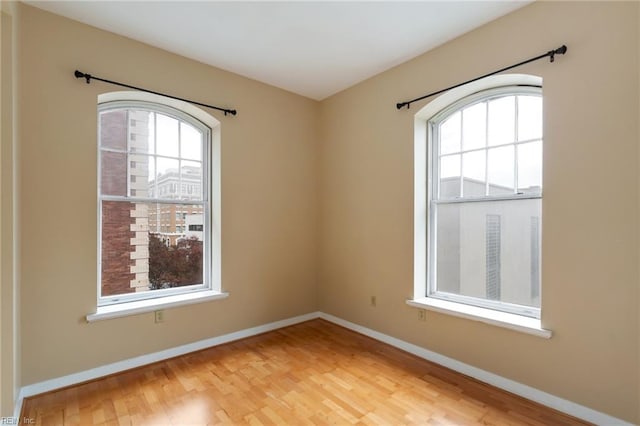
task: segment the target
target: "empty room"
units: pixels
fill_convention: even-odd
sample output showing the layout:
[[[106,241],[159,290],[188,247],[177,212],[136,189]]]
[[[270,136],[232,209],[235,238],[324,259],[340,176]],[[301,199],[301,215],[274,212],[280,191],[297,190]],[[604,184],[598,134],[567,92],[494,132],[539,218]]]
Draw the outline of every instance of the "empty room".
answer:
[[[474,1],[377,2],[1,1],[0,38],[0,424],[85,425],[325,424],[542,425],[640,425],[640,2]]]

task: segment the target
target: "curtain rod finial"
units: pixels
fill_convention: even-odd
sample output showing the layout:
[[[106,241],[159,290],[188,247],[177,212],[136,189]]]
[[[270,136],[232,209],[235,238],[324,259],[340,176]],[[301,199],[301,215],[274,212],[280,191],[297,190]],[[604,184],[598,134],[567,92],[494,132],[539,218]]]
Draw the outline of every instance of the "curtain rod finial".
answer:
[[[86,79],[86,83],[89,84],[92,77],[90,74],[84,73],[78,70],[75,70],[74,75],[77,78],[84,78]]]
[[[566,45],[562,45],[562,46],[554,50],[548,52],[548,54],[550,58],[550,62],[554,62],[556,53],[557,54],[565,54],[567,51],[567,47]]]

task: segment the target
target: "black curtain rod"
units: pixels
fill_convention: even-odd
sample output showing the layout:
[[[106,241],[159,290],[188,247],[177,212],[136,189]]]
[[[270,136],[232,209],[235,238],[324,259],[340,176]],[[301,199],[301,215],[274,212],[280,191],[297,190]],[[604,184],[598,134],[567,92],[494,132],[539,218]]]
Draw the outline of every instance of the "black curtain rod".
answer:
[[[230,114],[235,116],[238,112],[234,109],[227,109],[198,102],[150,90],[126,84],[105,79],[100,78],[87,73],[76,70],[74,74],[76,78],[85,78],[87,84],[90,84],[91,79],[92,79],[119,86],[123,87],[137,90],[162,96],[209,108],[217,110],[224,112],[224,115]]]
[[[464,85],[511,69],[546,57],[550,57],[550,62],[554,62],[555,56],[557,54],[565,54],[567,51],[567,45],[563,45],[556,49],[552,50],[540,55],[518,63],[478,77],[452,86],[441,90],[436,91],[409,101],[401,102],[396,104],[397,109],[400,109],[406,106],[408,109],[412,103],[431,97]]]

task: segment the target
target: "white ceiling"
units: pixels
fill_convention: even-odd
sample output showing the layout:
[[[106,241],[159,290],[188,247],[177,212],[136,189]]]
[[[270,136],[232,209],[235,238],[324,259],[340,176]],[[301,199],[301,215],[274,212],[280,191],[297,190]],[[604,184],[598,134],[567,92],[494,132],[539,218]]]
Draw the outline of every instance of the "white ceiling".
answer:
[[[182,55],[313,99],[320,100],[403,62],[527,4],[530,0],[506,1],[449,1],[298,2],[145,1],[26,1],[30,5]]]

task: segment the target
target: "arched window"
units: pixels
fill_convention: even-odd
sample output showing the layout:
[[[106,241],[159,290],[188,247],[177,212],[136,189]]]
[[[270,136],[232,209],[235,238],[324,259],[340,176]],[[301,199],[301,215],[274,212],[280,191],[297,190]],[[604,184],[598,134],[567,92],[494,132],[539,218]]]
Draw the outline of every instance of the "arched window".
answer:
[[[418,118],[424,123],[423,135],[427,141],[423,151],[428,161],[422,163],[426,170],[417,174],[426,177],[424,221],[425,243],[426,263],[422,277],[426,282],[417,286],[416,298],[430,298],[540,319],[540,278],[543,127],[542,90],[539,85],[501,84],[456,96],[449,95],[446,103],[436,101],[437,111],[432,107],[427,116]],[[421,253],[420,244],[416,244],[417,253]]]
[[[106,305],[204,291],[220,291],[219,191],[219,123],[214,118],[191,105],[144,93],[120,92],[100,96],[98,105],[99,141],[98,184],[99,206],[99,280],[98,305]],[[198,223],[203,233],[187,235],[176,217],[183,210],[188,211],[185,220]]]

